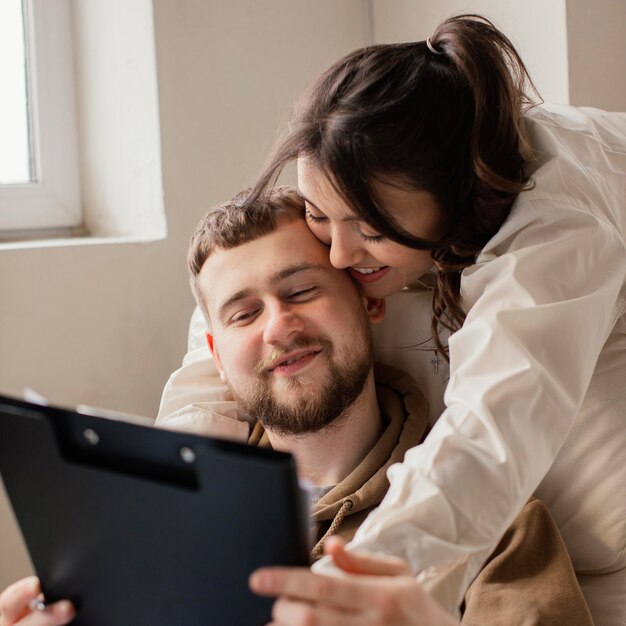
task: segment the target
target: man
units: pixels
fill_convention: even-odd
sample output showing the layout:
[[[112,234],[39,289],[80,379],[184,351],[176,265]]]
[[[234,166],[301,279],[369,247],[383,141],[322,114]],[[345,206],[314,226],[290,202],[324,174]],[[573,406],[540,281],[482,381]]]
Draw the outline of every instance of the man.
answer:
[[[212,329],[210,344],[218,368],[244,412],[259,419],[250,436],[251,443],[291,452],[296,458],[301,478],[309,482],[315,495],[314,516],[324,533],[332,523],[335,530],[342,518],[351,536],[370,509],[378,505],[387,488],[386,469],[393,462],[400,462],[408,449],[420,441],[427,429],[425,399],[411,379],[397,371],[379,369],[379,401],[374,383],[373,352],[370,324],[383,319],[385,300],[365,299],[345,272],[335,270],[329,263],[327,248],[311,235],[302,216],[302,202],[294,190],[277,190],[277,203],[257,208],[257,213],[238,212],[227,206],[207,215],[191,241],[190,260],[192,289]],[[267,233],[269,218],[275,222],[274,231]],[[314,554],[321,554],[321,543]],[[341,491],[332,488],[341,484]]]
[[[237,200],[212,211],[200,223],[190,245],[189,262],[192,288],[212,331],[208,339],[220,373],[253,423],[248,440],[255,445],[265,445],[294,454],[300,476],[311,485],[313,515],[318,540],[312,556],[317,559],[328,536],[337,534],[349,541],[368,512],[379,504],[388,488],[385,472],[391,463],[402,461],[405,452],[419,443],[428,431],[424,397],[411,379],[395,369],[379,368],[374,375],[370,326],[384,317],[384,301],[364,298],[345,272],[331,268],[327,248],[311,234],[303,218],[303,204],[296,191],[281,187],[256,202],[253,211],[238,207]],[[534,500],[522,511],[468,592],[463,622],[469,624],[538,624],[543,623],[592,624],[567,555],[554,524],[542,504]],[[0,626],[24,623],[35,625],[66,623],[54,607],[39,615],[28,610],[28,603],[37,594],[36,580],[17,583],[0,597]],[[387,622],[381,617],[370,623],[418,624],[430,623],[444,626],[455,622],[435,605],[410,577],[389,578],[391,586],[398,580],[408,602],[393,609],[405,611],[403,622],[387,609]],[[276,604],[275,624],[297,624],[314,605],[284,599]],[[377,597],[373,590],[349,610],[339,609],[339,616],[374,612]],[[330,621],[334,605],[342,603],[333,597],[333,604],[319,603],[320,610]],[[323,588],[334,594],[344,582],[332,580]],[[392,566],[386,573],[401,573],[403,569]]]

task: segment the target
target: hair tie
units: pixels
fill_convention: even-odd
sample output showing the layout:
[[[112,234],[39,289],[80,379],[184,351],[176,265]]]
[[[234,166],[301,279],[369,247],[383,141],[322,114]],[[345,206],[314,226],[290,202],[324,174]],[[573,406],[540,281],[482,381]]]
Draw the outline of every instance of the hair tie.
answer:
[[[433,53],[437,55],[439,55],[443,53],[435,49],[430,40],[430,37],[428,37],[426,41],[426,44],[429,50]]]

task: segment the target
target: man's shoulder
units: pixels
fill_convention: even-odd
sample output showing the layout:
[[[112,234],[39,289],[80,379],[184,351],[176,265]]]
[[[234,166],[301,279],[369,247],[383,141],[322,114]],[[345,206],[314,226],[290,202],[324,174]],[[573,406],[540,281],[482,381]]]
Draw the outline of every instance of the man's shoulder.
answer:
[[[387,386],[394,390],[403,394],[410,393],[420,395],[426,398],[417,381],[409,374],[405,371],[385,363],[375,362],[374,367],[374,375],[376,386]]]
[[[553,518],[543,502],[533,498],[528,501],[517,515],[467,593],[463,623],[470,624],[517,624],[564,623],[579,626],[591,626],[592,622],[567,551]]]

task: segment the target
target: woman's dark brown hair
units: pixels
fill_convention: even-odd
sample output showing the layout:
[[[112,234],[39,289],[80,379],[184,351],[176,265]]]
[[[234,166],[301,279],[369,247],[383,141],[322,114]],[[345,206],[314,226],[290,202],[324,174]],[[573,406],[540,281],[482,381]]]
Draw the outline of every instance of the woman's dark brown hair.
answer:
[[[438,348],[448,358],[437,331],[443,326],[453,331],[460,327],[466,317],[460,302],[460,271],[475,262],[478,253],[506,220],[516,196],[528,186],[523,155],[525,148],[522,117],[531,103],[524,90],[529,87],[536,93],[524,65],[509,39],[486,19],[476,15],[460,15],[444,21],[430,37],[430,47],[424,42],[372,46],[355,51],[335,63],[310,87],[295,112],[290,129],[277,146],[251,197],[273,184],[286,164],[303,155],[325,174],[356,215],[386,237],[411,248],[431,250],[436,273],[431,333]],[[377,199],[372,183],[378,181],[390,182],[408,190],[430,191],[440,206],[447,230],[439,241],[421,239],[404,230]]]

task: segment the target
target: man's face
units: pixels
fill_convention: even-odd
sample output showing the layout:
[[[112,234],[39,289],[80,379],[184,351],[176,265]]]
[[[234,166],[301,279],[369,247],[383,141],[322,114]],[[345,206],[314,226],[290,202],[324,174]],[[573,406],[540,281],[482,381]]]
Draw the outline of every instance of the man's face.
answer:
[[[364,300],[347,274],[330,266],[328,248],[310,232],[303,219],[279,226],[274,232],[230,250],[216,250],[206,261],[199,275],[199,286],[207,305],[213,326],[215,361],[244,410],[276,432],[287,434],[317,431],[331,423],[359,396],[371,371],[372,353],[370,318],[381,314],[378,308],[368,315]]]

